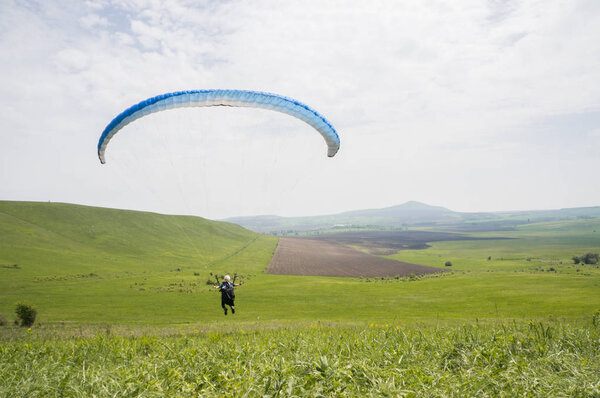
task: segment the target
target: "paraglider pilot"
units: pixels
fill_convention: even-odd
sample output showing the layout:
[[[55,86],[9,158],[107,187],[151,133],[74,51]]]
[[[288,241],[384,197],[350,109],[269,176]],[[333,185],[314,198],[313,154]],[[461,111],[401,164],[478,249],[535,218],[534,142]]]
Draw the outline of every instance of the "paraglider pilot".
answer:
[[[238,284],[234,284],[231,280],[230,275],[225,275],[224,280],[219,286],[213,286],[213,288],[220,290],[221,294],[221,304],[226,316],[228,312],[226,305],[230,306],[232,314],[235,314],[234,302],[235,298],[234,287],[239,286],[243,284],[243,281]]]

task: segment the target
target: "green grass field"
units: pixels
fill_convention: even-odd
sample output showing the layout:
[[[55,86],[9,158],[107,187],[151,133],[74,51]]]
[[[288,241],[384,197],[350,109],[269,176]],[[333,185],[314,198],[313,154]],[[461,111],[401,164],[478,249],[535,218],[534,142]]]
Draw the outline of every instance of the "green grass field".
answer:
[[[600,250],[600,220],[572,221],[524,225],[515,231],[479,233],[473,236],[502,237],[512,239],[436,242],[427,250],[402,251],[389,257],[442,268],[447,260],[453,262],[452,272],[417,278],[343,278],[270,275],[264,272],[277,245],[277,238],[253,233],[238,226],[204,219],[50,203],[0,202],[0,321],[0,396],[443,396],[600,396],[600,270],[597,265],[574,265],[570,257]],[[212,273],[242,275],[245,285],[237,289],[236,315],[223,316],[218,292],[205,283]],[[12,325],[16,302],[30,301],[38,310],[37,322],[30,330]]]
[[[436,242],[427,250],[402,251],[391,258],[444,268],[445,261],[452,261],[452,274],[414,280],[339,278],[270,275],[264,273],[276,246],[277,238],[253,233],[235,225],[210,221],[196,217],[166,216],[157,214],[50,203],[0,202],[0,316],[12,320],[15,302],[26,300],[38,308],[38,321],[43,324],[120,324],[165,326],[174,325],[277,324],[329,321],[369,324],[373,322],[418,323],[511,320],[584,319],[600,308],[600,269],[593,265],[574,265],[570,257],[590,251],[600,251],[600,220],[572,221],[522,226],[519,230],[476,234],[514,238],[502,240]],[[237,290],[238,314],[225,318],[220,309],[219,294],[205,283],[211,273],[242,274],[246,284]]]
[[[171,335],[114,336],[110,330],[90,337],[57,338],[36,330],[12,335],[0,343],[0,396],[133,396],[215,396],[242,397],[309,396],[313,397],[416,396],[600,396],[600,319],[598,314],[592,322],[578,325],[551,323],[473,325],[458,327],[405,327],[387,324],[373,324],[368,327],[324,326],[316,323],[306,328],[280,328],[273,330],[194,331]]]
[[[587,220],[563,221],[523,225],[514,231],[499,231],[471,234],[478,237],[493,237],[510,238],[502,240],[482,240],[435,242],[426,250],[403,251],[388,257],[400,260],[435,266],[443,266],[446,261],[451,261],[454,269],[469,271],[524,271],[531,272],[552,267],[559,268],[561,274],[574,272],[591,271],[594,267],[584,269],[574,266],[572,256],[587,252],[598,252],[600,248],[600,219]]]

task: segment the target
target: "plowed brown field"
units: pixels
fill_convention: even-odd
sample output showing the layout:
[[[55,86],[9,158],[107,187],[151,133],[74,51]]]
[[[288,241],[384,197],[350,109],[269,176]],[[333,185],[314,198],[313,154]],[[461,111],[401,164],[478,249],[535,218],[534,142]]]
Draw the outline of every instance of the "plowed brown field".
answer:
[[[406,276],[412,274],[419,275],[445,271],[444,269],[397,261],[368,254],[334,242],[299,238],[280,237],[278,246],[266,272],[274,274],[292,275],[359,277]]]

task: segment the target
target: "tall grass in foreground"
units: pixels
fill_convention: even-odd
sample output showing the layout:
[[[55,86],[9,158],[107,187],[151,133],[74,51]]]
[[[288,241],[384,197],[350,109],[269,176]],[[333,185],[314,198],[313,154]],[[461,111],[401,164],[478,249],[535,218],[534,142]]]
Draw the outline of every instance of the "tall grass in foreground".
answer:
[[[0,345],[0,396],[265,396],[600,396],[600,326],[596,316],[593,323],[586,325],[543,323],[500,325],[470,325],[459,327],[403,327],[373,324],[368,327],[322,327],[318,325],[296,329],[212,331],[170,336],[128,336],[98,335],[93,337],[41,339],[25,332],[25,336],[3,340]]]

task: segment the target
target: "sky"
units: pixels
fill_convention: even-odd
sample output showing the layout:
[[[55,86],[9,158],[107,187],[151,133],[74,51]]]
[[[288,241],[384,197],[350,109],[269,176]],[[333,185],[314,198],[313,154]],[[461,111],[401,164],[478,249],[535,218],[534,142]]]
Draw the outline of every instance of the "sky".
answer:
[[[596,0],[319,1],[171,1],[138,0],[54,1],[0,0],[0,200],[64,202],[174,214],[191,214],[214,219],[264,214],[291,216],[326,214],[358,209],[386,207],[413,200],[461,211],[492,211],[546,209],[600,205],[600,22],[600,2]],[[335,158],[327,158],[325,141],[307,124],[284,114],[258,109],[220,107],[179,109],[153,114],[128,125],[113,138],[106,152],[107,164],[101,165],[96,155],[98,139],[108,123],[123,110],[149,97],[173,91],[217,88],[265,91],[295,98],[322,113],[338,131],[342,145]]]

